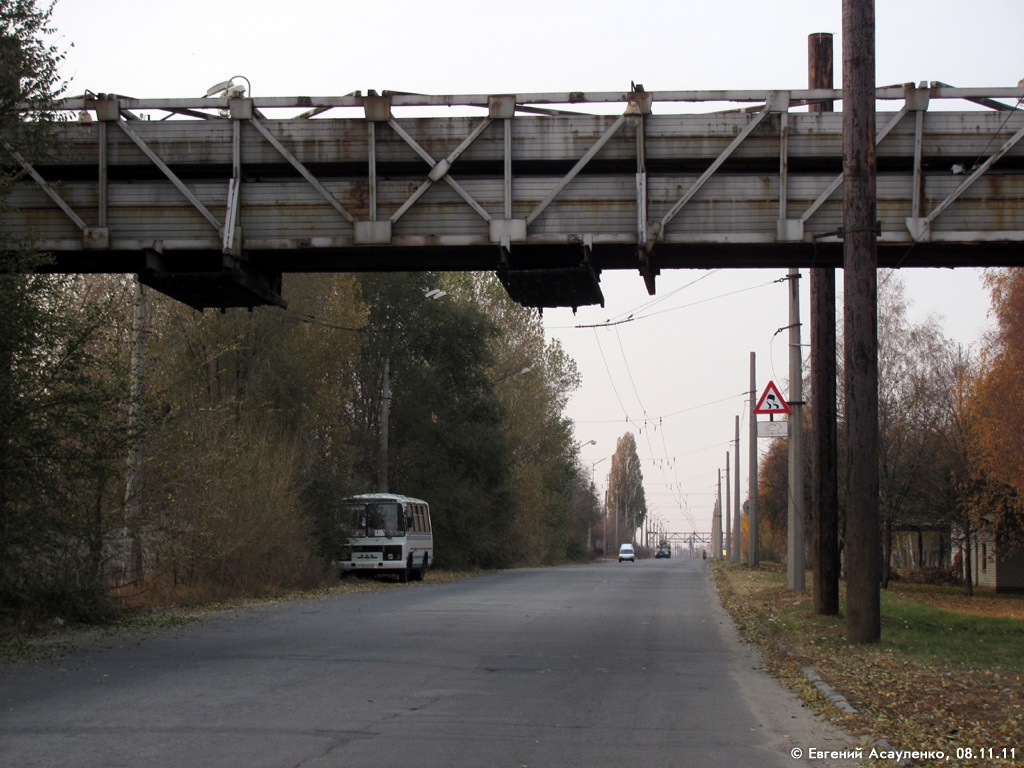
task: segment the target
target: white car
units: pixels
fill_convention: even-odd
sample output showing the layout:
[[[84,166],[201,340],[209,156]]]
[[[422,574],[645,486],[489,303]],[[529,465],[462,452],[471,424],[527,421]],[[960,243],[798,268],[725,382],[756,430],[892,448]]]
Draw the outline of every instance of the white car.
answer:
[[[635,562],[635,555],[633,545],[629,543],[625,543],[621,545],[619,553],[619,560],[620,564],[624,560],[628,560],[631,562]]]

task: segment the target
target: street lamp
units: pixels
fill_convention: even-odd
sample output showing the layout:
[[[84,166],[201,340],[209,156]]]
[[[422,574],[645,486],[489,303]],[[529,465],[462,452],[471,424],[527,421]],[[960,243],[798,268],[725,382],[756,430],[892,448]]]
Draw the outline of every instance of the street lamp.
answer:
[[[533,366],[525,366],[523,368],[509,372],[492,381],[493,385],[494,384],[498,383],[512,376],[516,376],[530,372],[533,368]]]

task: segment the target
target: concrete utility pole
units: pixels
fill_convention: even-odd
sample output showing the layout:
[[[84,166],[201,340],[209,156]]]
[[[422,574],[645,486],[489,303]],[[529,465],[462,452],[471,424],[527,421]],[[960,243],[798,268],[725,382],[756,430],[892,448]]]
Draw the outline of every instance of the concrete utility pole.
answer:
[[[389,445],[388,440],[389,422],[390,386],[389,376],[390,358],[385,357],[382,381],[382,395],[380,421],[380,433],[379,440],[380,446],[378,491],[382,493],[388,492],[388,457]]]
[[[725,543],[726,559],[731,560],[732,541],[731,528],[731,497],[730,474],[730,456],[727,450],[726,454],[725,481],[725,503],[723,509],[723,518],[725,525]]]
[[[788,484],[789,488],[787,553],[787,589],[805,590],[804,502],[802,431],[802,365],[799,296],[799,284],[800,274],[798,269],[791,269],[789,273],[789,380],[790,408],[788,438],[789,464]]]
[[[873,0],[843,0],[843,47],[844,295],[845,397],[849,455],[855,459],[847,463],[847,641],[852,644],[874,643],[880,639],[880,569],[878,505],[877,285],[875,114],[875,24]]]
[[[836,305],[835,270],[830,267],[811,268],[811,415],[813,440],[812,453],[813,476],[812,481],[813,551],[813,597],[816,615],[839,615],[838,494],[838,452],[836,367]],[[833,88],[833,36],[829,33],[811,34],[808,39],[808,88]],[[829,102],[809,106],[811,113],[833,112],[833,104]]]
[[[741,540],[740,533],[741,529],[740,520],[741,515],[740,484],[740,418],[737,414],[735,418],[735,434],[734,453],[735,457],[734,480],[734,505],[733,530],[734,546],[732,556],[733,563],[740,563],[741,557]]]
[[[749,511],[748,524],[748,565],[753,566],[759,562],[758,542],[758,506],[757,502],[758,494],[758,471],[757,428],[755,411],[757,404],[755,352],[750,352],[750,410],[749,445],[748,496]]]
[[[716,560],[721,558],[722,548],[723,543],[722,538],[722,472],[720,468],[718,471],[718,485],[715,512],[714,529],[714,547],[715,545],[714,558]]]

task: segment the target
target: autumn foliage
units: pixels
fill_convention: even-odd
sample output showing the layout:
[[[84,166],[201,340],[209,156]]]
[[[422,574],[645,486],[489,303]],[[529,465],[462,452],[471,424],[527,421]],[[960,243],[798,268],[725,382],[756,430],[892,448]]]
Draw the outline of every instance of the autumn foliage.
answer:
[[[975,570],[973,542],[980,533],[995,535],[998,551],[1007,552],[1023,545],[1021,493],[1024,487],[1024,365],[1024,273],[1018,270],[991,270],[986,275],[995,327],[979,348],[965,347],[943,337],[937,318],[912,319],[902,276],[897,272],[882,272],[879,281],[879,500],[884,588],[892,574],[907,570],[935,568],[960,575]],[[765,445],[759,467],[759,525],[762,560],[782,559],[786,545],[788,502],[787,452],[785,439]],[[840,412],[840,490],[841,537],[846,465],[858,458],[846,456]],[[806,531],[812,530],[809,489],[805,487]],[[805,483],[811,476],[810,458],[805,453]],[[809,440],[810,424],[805,424],[805,440]]]
[[[975,383],[978,418],[972,448],[977,474],[987,479],[988,492],[983,513],[986,522],[996,528],[1005,545],[1023,545],[1021,495],[1024,489],[1024,414],[1024,273],[1017,269],[991,270],[986,276],[986,283],[991,292],[991,314],[996,323],[995,329],[987,341],[983,367]]]

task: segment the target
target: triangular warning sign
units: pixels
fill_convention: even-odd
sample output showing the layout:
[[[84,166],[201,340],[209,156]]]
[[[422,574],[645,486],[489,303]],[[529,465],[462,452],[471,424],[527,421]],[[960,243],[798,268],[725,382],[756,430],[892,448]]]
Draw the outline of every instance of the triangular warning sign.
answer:
[[[790,408],[784,400],[775,384],[770,381],[764,391],[754,410],[754,414],[790,414]]]

